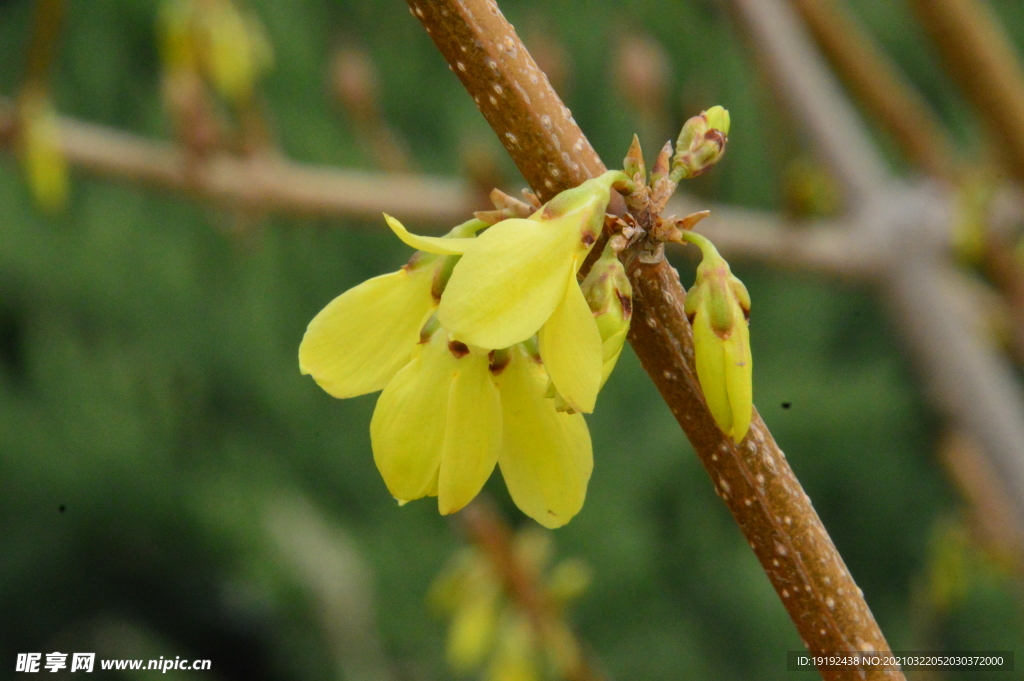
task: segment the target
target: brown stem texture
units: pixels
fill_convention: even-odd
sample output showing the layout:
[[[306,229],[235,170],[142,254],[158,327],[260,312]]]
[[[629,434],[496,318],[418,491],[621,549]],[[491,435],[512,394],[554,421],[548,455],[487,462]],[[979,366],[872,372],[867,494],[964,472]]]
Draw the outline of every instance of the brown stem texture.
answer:
[[[706,406],[695,372],[691,329],[683,310],[685,294],[676,271],[666,262],[661,246],[643,243],[623,254],[634,290],[634,313],[629,341],[690,441],[762,565],[809,650],[813,652],[846,651],[888,651],[888,646],[868,607],[801,486],[762,420],[756,413],[748,436],[737,446],[719,430]],[[407,0],[413,15],[420,20],[453,71],[463,83],[532,188],[544,199],[605,171],[605,167],[496,4],[490,0]],[[902,673],[877,669],[820,667],[824,679],[901,679]]]

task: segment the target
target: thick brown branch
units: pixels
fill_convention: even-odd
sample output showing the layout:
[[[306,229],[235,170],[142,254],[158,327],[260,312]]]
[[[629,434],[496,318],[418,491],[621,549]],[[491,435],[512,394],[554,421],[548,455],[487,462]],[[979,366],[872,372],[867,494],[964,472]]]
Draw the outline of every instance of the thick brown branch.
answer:
[[[683,311],[684,289],[659,248],[634,253],[628,268],[635,292],[632,345],[688,437],[755,552],[810,651],[821,652],[839,650],[885,650],[889,649],[861,594],[802,489],[760,418],[756,418],[749,436],[737,447],[717,428],[705,404],[693,367],[692,333]],[[549,133],[553,114],[563,111],[559,101],[494,3],[486,0],[407,1],[482,111],[532,187],[545,197],[605,170],[568,114],[558,121],[557,146]],[[867,678],[903,678],[899,673],[821,668],[826,679]],[[510,98],[502,105],[497,96],[509,93]]]
[[[542,200],[599,174],[606,169],[561,100],[494,2],[443,2],[408,0],[411,11],[423,24],[453,71],[467,89],[528,183]]]

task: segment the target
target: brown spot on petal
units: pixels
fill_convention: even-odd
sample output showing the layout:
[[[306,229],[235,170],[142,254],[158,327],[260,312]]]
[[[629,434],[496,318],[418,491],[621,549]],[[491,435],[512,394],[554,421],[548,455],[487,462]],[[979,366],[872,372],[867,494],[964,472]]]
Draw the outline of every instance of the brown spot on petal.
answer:
[[[632,308],[631,297],[623,294],[617,289],[615,289],[616,296],[617,296],[621,306],[624,320],[628,320],[631,318]]]
[[[593,233],[588,231],[583,233],[581,238],[583,243],[587,246],[591,246],[596,241],[596,237]]]
[[[452,355],[458,359],[460,359],[465,356],[470,352],[468,347],[464,343],[457,341],[450,341],[448,344],[448,348]]]
[[[511,359],[511,353],[507,350],[502,350],[500,351],[491,351],[488,356],[489,364],[489,369],[492,374],[496,376],[501,374],[503,370],[507,367]]]

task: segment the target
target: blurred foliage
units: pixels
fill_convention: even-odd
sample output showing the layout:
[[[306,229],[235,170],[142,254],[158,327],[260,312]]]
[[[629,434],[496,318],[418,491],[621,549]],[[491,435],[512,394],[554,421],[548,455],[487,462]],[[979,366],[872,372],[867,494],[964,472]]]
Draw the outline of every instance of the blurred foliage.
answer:
[[[15,158],[7,154],[0,164],[0,665],[24,651],[95,651],[102,657],[183,656],[213,659],[212,679],[359,679],[356,650],[325,619],[320,596],[269,529],[274,508],[284,499],[302,498],[368,563],[383,648],[397,679],[445,679],[444,626],[423,604],[430,582],[459,545],[458,533],[429,500],[398,508],[374,469],[367,430],[374,397],[334,401],[298,372],[296,351],[306,324],[333,296],[368,277],[393,269],[409,256],[382,224],[273,218],[238,234],[228,213],[194,201],[75,175],[64,214],[47,217],[36,210]],[[785,679],[785,651],[803,647],[774,592],[669,413],[629,350],[592,416],[596,467],[584,511],[556,536],[559,555],[578,556],[593,568],[593,584],[574,608],[575,626],[614,679]],[[959,505],[933,458],[936,425],[873,291],[735,263],[752,296],[755,401],[809,493],[895,649],[923,646],[910,607],[924,580],[935,579],[933,527]],[[726,105],[734,120],[728,156],[718,168],[683,188],[717,200],[770,208],[782,206],[781,169],[803,152],[803,142],[735,38],[720,3],[709,0],[594,0],[582,16],[575,2],[507,0],[501,6],[526,39],[563,45],[567,104],[608,165],[618,166],[635,128],[635,114],[614,91],[608,46],[622,29],[649,34],[667,47],[671,73],[665,114],[675,125],[712,103]],[[334,48],[358,43],[372,54],[380,74],[381,110],[424,171],[455,175],[465,140],[490,139],[487,127],[403,2],[397,0],[251,1],[276,55],[264,92],[283,151],[301,161],[360,167],[370,162],[348,122],[331,104],[326,77]],[[155,0],[70,0],[50,94],[58,112],[152,136],[169,136],[160,100]],[[975,578],[957,574],[957,596],[931,625],[928,645],[955,650],[1011,649],[1023,639],[1019,582],[983,569]],[[903,6],[879,0],[857,0],[855,7],[962,140],[980,135]],[[21,79],[31,11],[29,0],[0,2],[0,93],[14,95]],[[1019,43],[1024,43],[1020,3],[995,1]],[[522,520],[494,479],[488,488],[517,523]],[[694,262],[682,260],[683,281],[692,282]],[[509,161],[501,161],[509,183],[519,182]],[[974,560],[954,562],[969,573]]]

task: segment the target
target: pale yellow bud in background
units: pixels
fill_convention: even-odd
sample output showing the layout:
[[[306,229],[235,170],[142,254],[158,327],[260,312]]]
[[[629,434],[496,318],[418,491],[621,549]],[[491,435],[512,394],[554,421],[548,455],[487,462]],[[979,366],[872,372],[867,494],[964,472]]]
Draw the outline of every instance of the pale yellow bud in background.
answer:
[[[33,196],[40,208],[51,213],[61,210],[68,202],[69,184],[67,162],[60,147],[59,132],[56,115],[46,94],[39,89],[28,89],[22,96],[20,103],[20,151],[26,178]]]

